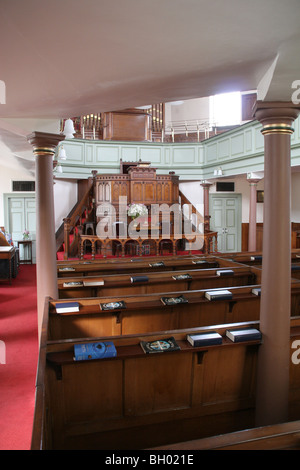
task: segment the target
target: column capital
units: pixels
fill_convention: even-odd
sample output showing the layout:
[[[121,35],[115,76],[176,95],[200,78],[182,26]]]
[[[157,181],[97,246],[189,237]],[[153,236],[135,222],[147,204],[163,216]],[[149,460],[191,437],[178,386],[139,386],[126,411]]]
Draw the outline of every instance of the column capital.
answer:
[[[49,155],[53,156],[55,154],[56,148],[59,143],[65,139],[65,136],[62,134],[55,134],[35,131],[26,137],[28,141],[33,147],[33,151],[34,155]]]
[[[293,121],[298,117],[300,110],[300,105],[296,105],[291,102],[269,102],[257,101],[255,106],[253,112],[254,117],[263,125],[262,134],[266,135],[275,133],[278,134],[291,134],[295,131],[292,126]]]
[[[255,186],[262,180],[260,179],[254,179],[250,178],[248,179],[247,177],[247,182],[251,185]]]
[[[212,183],[205,181],[206,182],[201,182],[200,185],[204,188],[208,188],[213,185],[212,184]]]

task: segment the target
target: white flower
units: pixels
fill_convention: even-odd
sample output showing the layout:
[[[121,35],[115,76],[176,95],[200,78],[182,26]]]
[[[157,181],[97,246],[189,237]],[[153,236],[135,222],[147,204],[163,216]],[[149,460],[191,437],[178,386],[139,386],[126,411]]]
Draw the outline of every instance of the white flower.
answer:
[[[148,213],[148,211],[145,205],[141,204],[130,204],[128,210],[128,215],[131,217],[135,218],[139,216],[146,216]]]

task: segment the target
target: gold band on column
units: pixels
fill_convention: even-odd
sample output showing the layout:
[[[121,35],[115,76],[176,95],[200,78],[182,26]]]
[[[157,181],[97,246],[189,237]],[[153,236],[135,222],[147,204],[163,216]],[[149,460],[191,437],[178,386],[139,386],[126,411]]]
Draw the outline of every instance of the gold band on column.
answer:
[[[38,147],[33,149],[33,154],[36,155],[54,155],[55,153],[55,149],[51,148],[43,147]]]
[[[293,134],[294,130],[290,125],[283,123],[277,123],[275,124],[268,124],[264,125],[262,130],[261,131],[262,134],[265,135],[276,133],[279,134],[289,134],[289,135]]]

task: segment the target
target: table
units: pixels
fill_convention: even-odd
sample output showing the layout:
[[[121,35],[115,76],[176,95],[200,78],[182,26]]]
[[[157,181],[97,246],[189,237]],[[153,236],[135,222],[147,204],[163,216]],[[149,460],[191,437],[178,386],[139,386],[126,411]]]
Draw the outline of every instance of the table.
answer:
[[[21,245],[25,246],[24,247],[24,258],[22,261],[20,257],[20,261],[19,259],[20,264],[32,264],[32,240],[21,240],[16,243],[18,243],[18,247]],[[25,258],[25,248],[27,251],[27,258]]]
[[[8,270],[8,275],[10,283],[11,285],[11,281],[13,273],[13,268],[12,270],[13,263],[15,260],[16,253],[16,249],[14,247],[10,246],[0,246],[0,260],[7,260],[8,262],[9,269]]]

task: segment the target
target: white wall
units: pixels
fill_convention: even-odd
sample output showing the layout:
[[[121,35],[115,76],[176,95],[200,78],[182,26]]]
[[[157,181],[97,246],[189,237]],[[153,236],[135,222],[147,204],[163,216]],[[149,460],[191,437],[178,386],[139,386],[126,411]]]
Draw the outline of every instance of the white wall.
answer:
[[[189,121],[204,120],[209,119],[209,97],[201,98],[187,100],[179,105],[173,105],[169,103],[165,103],[165,120],[167,127],[171,122],[176,123],[176,121]]]
[[[64,181],[60,180],[55,180],[54,189],[54,196],[55,218],[55,232],[63,222],[63,219],[66,218],[69,213],[76,203],[78,194],[77,189],[77,181],[73,182]]]
[[[3,193],[12,193],[12,180],[23,180],[30,181],[35,180],[30,173],[24,169],[16,165],[15,167],[10,167],[1,165],[0,168],[0,226],[5,226],[4,213],[4,206]],[[32,193],[27,193],[30,194]]]
[[[210,181],[212,185],[210,188],[210,193],[216,193],[216,181],[235,182],[235,193],[238,193],[242,195],[242,223],[249,223],[249,210],[250,190],[250,186],[246,179],[246,175],[241,175],[239,176],[235,176],[231,178],[222,178],[218,180]],[[182,183],[181,182],[179,188],[182,192],[190,201],[193,205],[199,204],[201,209],[203,206],[203,189],[201,185],[201,180],[196,182]],[[263,203],[257,203],[257,222],[259,223],[263,222]],[[257,185],[257,190],[264,190],[264,180],[262,179]],[[298,197],[300,197],[300,172],[299,175],[299,193]],[[298,215],[300,222],[300,211]],[[228,192],[228,196],[233,193]]]

